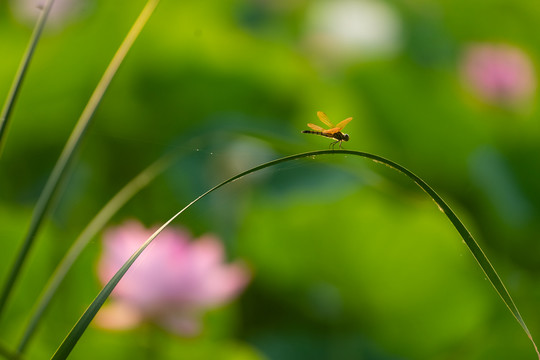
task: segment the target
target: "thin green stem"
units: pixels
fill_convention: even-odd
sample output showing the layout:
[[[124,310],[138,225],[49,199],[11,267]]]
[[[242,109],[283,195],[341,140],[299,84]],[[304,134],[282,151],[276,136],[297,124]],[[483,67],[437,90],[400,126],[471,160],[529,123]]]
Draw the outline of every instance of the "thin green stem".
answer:
[[[0,114],[0,154],[1,156],[4,144],[3,140],[9,121],[11,114],[21,87],[30,62],[45,25],[48,15],[55,0],[48,0],[45,5],[37,21],[24,55],[20,63],[2,110]]]
[[[32,312],[30,319],[17,349],[19,353],[23,353],[36,330],[37,326],[55,293],[76,260],[90,241],[106,224],[117,211],[123,206],[138,192],[152,181],[168,167],[172,162],[174,155],[170,154],[164,156],[156,161],[134,178],[115,195],[100,211],[90,222],[75,241],[61,261],[42,292]]]
[[[56,193],[61,181],[65,176],[67,167],[76,151],[95,111],[124,58],[160,0],[149,0],[145,6],[108,66],[81,115],[62,152],[39,198],[33,213],[31,223],[28,232],[6,281],[0,297],[0,315],[2,314],[13,287],[19,275],[36,236],[39,228],[51,205],[53,197]]]
[[[257,171],[285,162],[307,157],[314,157],[331,154],[347,154],[367,158],[390,167],[410,178],[432,198],[458,231],[466,244],[495,289],[525,332],[533,344],[540,360],[540,355],[531,335],[510,295],[493,267],[477,243],[461,221],[439,195],[425,182],[406,168],[392,161],[373,154],[350,150],[324,150],[298,154],[274,160],[255,167],[232,177],[215,186],[198,197],[178,212],[149,237],[145,243],[133,254],[104,287],[80,318],[54,354],[52,360],[66,359],[90,323],[114,288],[133,263],[160,232],[181,214],[199,200],[227,184]]]

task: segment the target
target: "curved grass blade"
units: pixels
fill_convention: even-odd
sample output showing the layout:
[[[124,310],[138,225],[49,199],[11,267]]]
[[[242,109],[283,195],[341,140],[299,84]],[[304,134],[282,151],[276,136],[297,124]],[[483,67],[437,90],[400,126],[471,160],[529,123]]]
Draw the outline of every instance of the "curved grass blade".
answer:
[[[18,69],[10,89],[0,116],[0,156],[3,149],[3,139],[8,125],[9,119],[27,70],[38,42],[40,38],[50,11],[55,0],[48,0],[44,6],[38,19],[35,26],[23,58],[22,58]]]
[[[0,296],[0,315],[2,314],[13,287],[23,266],[41,224],[52,203],[52,199],[56,193],[61,181],[65,176],[67,166],[74,155],[89,124],[95,111],[123,60],[160,0],[149,0],[145,6],[116,53],[110,63],[99,82],[81,115],[56,164],[39,198],[33,213],[30,226],[21,248],[7,278],[4,287]]]
[[[147,185],[166,169],[172,162],[174,156],[170,154],[164,156],[156,161],[134,178],[115,195],[100,211],[90,222],[75,241],[57,267],[41,294],[37,301],[27,326],[19,344],[17,350],[19,354],[23,353],[35,331],[39,322],[58,288],[76,260],[93,237],[103,228],[113,215],[133,197],[138,192]]]
[[[204,197],[223,186],[247,175],[277,164],[302,158],[330,154],[345,154],[358,156],[370,159],[390,167],[405,175],[411,179],[431,197],[449,219],[456,228],[482,269],[513,315],[519,323],[533,344],[540,360],[540,354],[534,341],[525,323],[512,299],[492,265],[467,229],[451,209],[437,193],[425,182],[406,168],[392,161],[373,154],[350,150],[322,150],[293,155],[271,161],[255,167],[234,176],[217,185],[198,197],[178,212],[149,237],[145,243],[133,254],[104,287],[80,318],[54,354],[52,360],[66,359],[90,323],[114,288],[134,262],[146,248],[157,236],[160,232],[181,214],[191,206]]]

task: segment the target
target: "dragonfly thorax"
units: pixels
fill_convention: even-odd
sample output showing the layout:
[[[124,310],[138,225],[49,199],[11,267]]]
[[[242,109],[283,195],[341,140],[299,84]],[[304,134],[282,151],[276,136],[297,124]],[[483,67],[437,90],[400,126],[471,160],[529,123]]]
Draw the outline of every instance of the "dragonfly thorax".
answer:
[[[332,137],[337,140],[340,141],[345,141],[345,142],[349,141],[349,135],[341,132],[337,132],[337,133],[332,134],[331,138]]]

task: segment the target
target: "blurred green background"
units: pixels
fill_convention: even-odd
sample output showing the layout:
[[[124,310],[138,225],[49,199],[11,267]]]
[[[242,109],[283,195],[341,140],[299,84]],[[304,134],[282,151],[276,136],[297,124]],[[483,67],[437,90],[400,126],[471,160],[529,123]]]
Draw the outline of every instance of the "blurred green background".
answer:
[[[329,147],[327,138],[300,134],[322,109],[335,123],[351,115],[354,119],[345,130],[351,137],[345,148],[375,153],[400,163],[427,181],[454,209],[476,237],[507,286],[533,335],[540,339],[540,263],[540,119],[535,88],[517,101],[506,101],[504,90],[495,100],[470,87],[463,73],[466,51],[477,44],[506,44],[520,50],[535,69],[540,51],[540,4],[533,1],[385,1],[231,0],[179,1],[163,0],[126,59],[103,100],[74,163],[65,188],[45,226],[0,325],[3,344],[16,344],[30,307],[61,256],[92,217],[120,188],[163,153],[177,151],[180,161],[124,206],[110,224],[136,217],[148,226],[162,223],[209,187],[247,168],[281,156]],[[195,205],[177,221],[197,235],[212,231],[223,239],[231,259],[243,258],[254,270],[254,280],[238,301],[206,314],[204,334],[192,339],[182,339],[150,327],[115,334],[91,327],[74,350],[71,358],[134,359],[535,359],[531,343],[494,290],[447,219],[418,187],[402,176],[373,162],[339,155],[293,161],[236,182]],[[6,274],[28,226],[32,208],[66,140],[101,75],[145,1],[57,0],[57,6],[76,5],[53,18],[39,45],[13,115],[0,164],[0,274]],[[49,357],[101,287],[94,272],[101,240],[96,237],[69,275],[29,350],[29,358]],[[0,98],[4,99],[32,31],[32,22],[20,14],[15,1],[0,1]]]

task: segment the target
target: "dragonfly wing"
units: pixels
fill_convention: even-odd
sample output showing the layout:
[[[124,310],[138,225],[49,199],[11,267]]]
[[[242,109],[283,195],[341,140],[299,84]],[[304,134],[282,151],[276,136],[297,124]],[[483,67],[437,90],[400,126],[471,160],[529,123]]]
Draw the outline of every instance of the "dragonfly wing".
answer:
[[[324,132],[322,133],[328,135],[332,135],[340,131],[341,129],[337,127],[334,127],[334,128],[321,131]]]
[[[335,132],[340,131],[352,120],[352,117],[350,117],[346,119],[337,124],[335,128],[337,129],[339,129]]]
[[[326,131],[321,127],[319,126],[314,124],[308,123],[307,126],[316,131],[322,132]]]
[[[317,115],[319,117],[320,121],[324,123],[324,124],[330,128],[334,128],[335,126],[331,123],[326,114],[318,110]]]

